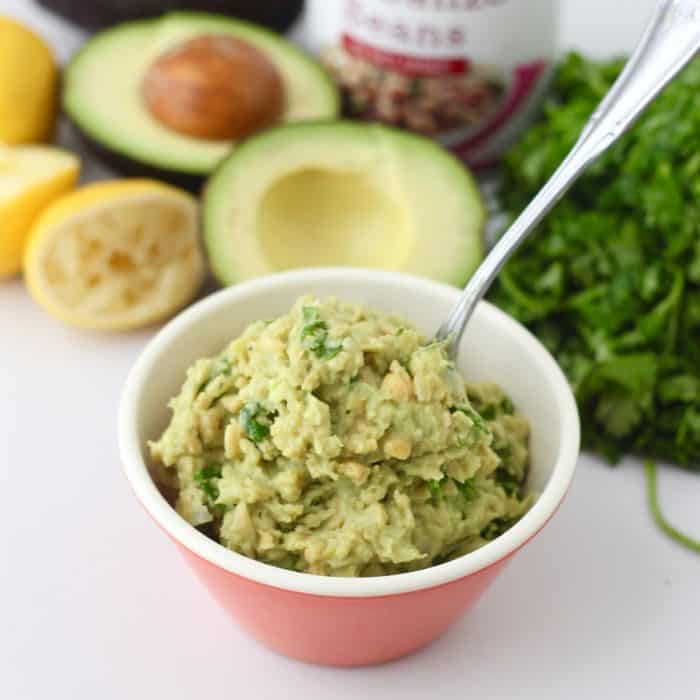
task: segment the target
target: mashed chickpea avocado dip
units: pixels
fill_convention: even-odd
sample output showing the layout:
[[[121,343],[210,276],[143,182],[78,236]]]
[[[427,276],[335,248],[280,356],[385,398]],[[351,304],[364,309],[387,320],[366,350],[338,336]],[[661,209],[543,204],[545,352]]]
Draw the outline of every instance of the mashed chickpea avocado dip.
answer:
[[[528,461],[529,424],[496,384],[467,384],[448,359],[442,343],[429,344],[411,325],[399,318],[333,299],[321,300],[309,296],[299,299],[288,314],[274,320],[253,323],[218,356],[199,360],[190,368],[180,394],[171,401],[172,421],[158,441],[149,444],[162,485],[174,489],[178,514],[232,550],[270,564],[308,573],[339,576],[366,576],[399,573],[428,567],[474,550],[508,529],[530,506],[531,498],[522,492]]]

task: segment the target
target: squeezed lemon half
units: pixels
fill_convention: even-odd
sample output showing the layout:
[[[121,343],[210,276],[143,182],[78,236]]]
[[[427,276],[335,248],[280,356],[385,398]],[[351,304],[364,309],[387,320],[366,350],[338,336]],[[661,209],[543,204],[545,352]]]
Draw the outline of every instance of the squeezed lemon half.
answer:
[[[195,296],[204,279],[205,265],[199,242],[197,202],[190,194],[176,188],[151,180],[115,180],[88,185],[61,198],[44,211],[32,230],[25,254],[24,269],[28,289],[34,298],[47,312],[69,324],[96,330],[126,330],[154,323],[174,313]]]

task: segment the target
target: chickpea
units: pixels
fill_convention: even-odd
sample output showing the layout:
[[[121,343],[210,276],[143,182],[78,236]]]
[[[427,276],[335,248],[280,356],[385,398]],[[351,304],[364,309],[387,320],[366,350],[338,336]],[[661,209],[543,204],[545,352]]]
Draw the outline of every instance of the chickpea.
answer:
[[[259,533],[257,547],[259,551],[269,550],[276,546],[276,542],[273,534],[267,531],[263,531]]]
[[[413,383],[410,377],[401,375],[396,373],[391,372],[384,377],[381,386],[382,390],[389,394],[394,400],[399,402],[404,401],[409,401],[413,396]]]
[[[205,443],[210,445],[215,443],[220,429],[221,413],[215,410],[210,410],[200,414],[199,425],[199,432]]]
[[[258,342],[258,346],[263,352],[267,352],[271,354],[281,354],[284,350],[285,347],[283,342],[278,338],[263,336]]]
[[[231,420],[225,430],[224,437],[224,447],[226,456],[229,460],[238,457],[241,453],[240,442],[242,434],[241,428],[237,421]]]
[[[358,462],[352,461],[340,463],[337,469],[343,474],[359,485],[361,485],[365,483],[369,477],[370,471],[369,467]]]
[[[384,444],[384,452],[389,457],[401,460],[405,460],[410,457],[412,450],[412,444],[408,440],[398,437],[389,437]]]
[[[202,443],[198,435],[193,432],[188,434],[186,442],[187,451],[193,455],[201,455],[203,451]]]
[[[231,533],[235,533],[235,540],[242,552],[248,556],[254,556],[256,550],[257,538],[257,533],[246,504],[240,501],[236,506],[233,512],[230,528]]]
[[[224,409],[230,413],[236,414],[240,411],[243,405],[243,400],[239,397],[235,395],[228,395],[221,398],[220,403]]]

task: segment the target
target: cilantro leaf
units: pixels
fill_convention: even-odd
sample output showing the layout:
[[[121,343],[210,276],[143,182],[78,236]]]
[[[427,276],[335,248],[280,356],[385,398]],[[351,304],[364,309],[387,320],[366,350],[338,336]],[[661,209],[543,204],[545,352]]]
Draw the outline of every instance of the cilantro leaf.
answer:
[[[474,479],[469,479],[463,482],[457,482],[457,486],[460,492],[464,498],[467,502],[471,502],[475,500],[479,495],[479,491],[475,484]]]
[[[482,418],[487,421],[491,421],[495,419],[497,414],[497,407],[492,404],[486,406],[479,412]]]
[[[221,358],[213,365],[208,379],[201,384],[195,391],[195,396],[197,396],[205,390],[213,381],[215,379],[220,376],[227,376],[231,374],[232,366],[230,362],[227,358]]]
[[[444,480],[429,480],[428,484],[431,490],[435,496],[442,496],[442,484]]]
[[[215,479],[221,478],[221,467],[217,465],[208,465],[193,474],[193,478],[198,487],[204,494],[207,498],[209,506],[213,506],[219,495],[219,489]]]
[[[472,422],[474,430],[477,434],[488,434],[489,429],[483,417],[476,410],[469,406],[461,406],[453,409],[453,412],[457,412],[462,413],[468,417]]]
[[[501,518],[497,518],[491,521],[480,533],[483,539],[490,541],[496,538],[508,530],[519,520],[505,517]]]
[[[325,360],[333,359],[342,349],[342,341],[330,340],[328,336],[328,327],[326,322],[321,319],[318,309],[314,307],[302,307],[302,318],[306,324],[301,328],[300,339],[303,346],[314,353],[319,358]]]
[[[474,479],[468,479],[467,481],[461,482],[454,481],[456,487],[467,503],[471,502],[478,497],[479,492],[475,484]],[[448,477],[444,477],[440,480],[430,480],[428,484],[435,497],[443,497],[443,487],[450,480]]]
[[[257,444],[269,436],[270,432],[270,427],[275,416],[275,413],[267,410],[258,402],[248,402],[243,407],[240,414],[239,421],[241,427],[248,438],[253,442]]]
[[[496,471],[494,475],[495,480],[504,490],[507,496],[512,497],[517,497],[521,489],[521,484],[519,480],[503,467],[499,467]]]

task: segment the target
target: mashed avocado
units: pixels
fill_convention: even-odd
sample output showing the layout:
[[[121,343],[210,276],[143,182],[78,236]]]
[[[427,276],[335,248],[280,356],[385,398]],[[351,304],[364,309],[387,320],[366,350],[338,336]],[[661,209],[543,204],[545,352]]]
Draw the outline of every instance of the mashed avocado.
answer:
[[[508,529],[528,508],[532,499],[521,492],[528,462],[529,425],[496,384],[468,384],[449,361],[442,343],[430,344],[405,320],[334,299],[320,300],[307,296],[298,300],[288,315],[252,324],[218,356],[199,360],[189,369],[181,392],[170,403],[174,416],[161,438],[150,446],[162,484],[175,489],[177,513],[232,550],[264,562],[299,571],[325,575],[360,576],[389,574],[424,568],[474,550]]]

